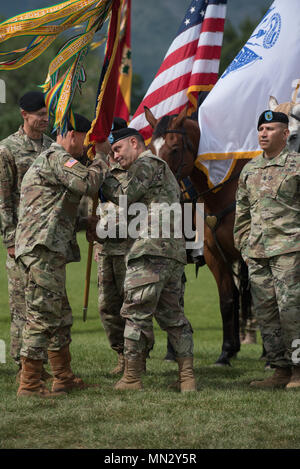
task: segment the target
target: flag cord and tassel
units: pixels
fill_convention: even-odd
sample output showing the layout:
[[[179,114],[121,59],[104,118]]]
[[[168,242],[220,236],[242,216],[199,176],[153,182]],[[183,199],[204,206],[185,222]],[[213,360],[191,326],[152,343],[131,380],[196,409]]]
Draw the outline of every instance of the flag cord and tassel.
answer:
[[[121,13],[125,19],[124,26],[130,21],[130,0],[69,0],[53,6],[23,13],[0,23],[0,44],[11,38],[33,36],[27,46],[14,51],[0,52],[0,70],[14,70],[23,66],[38,58],[56,39],[60,34],[72,28],[83,28],[83,32],[68,39],[50,64],[47,77],[42,87],[45,95],[45,101],[48,111],[49,117],[54,118],[54,130],[59,131],[62,135],[67,132],[68,123],[74,124],[74,118],[71,106],[76,90],[81,89],[81,85],[85,80],[85,72],[83,66],[83,62],[89,50],[93,45],[94,36],[101,28],[110,14],[110,20],[106,51],[99,86],[96,114],[91,131],[86,139],[88,148],[98,142],[104,142],[108,137],[111,130],[116,104],[116,90],[118,86],[119,74],[123,43],[120,36]],[[93,245],[91,243],[89,248],[84,301],[84,320],[86,320],[88,301]],[[97,196],[93,202],[93,214],[97,211]],[[61,74],[63,65],[67,69]],[[128,33],[126,45],[129,39]]]
[[[67,128],[67,123],[72,117],[71,105],[76,91],[85,80],[85,74],[83,66],[83,61],[89,50],[96,32],[100,30],[110,13],[116,0],[69,0],[53,6],[23,13],[0,23],[0,44],[14,37],[29,36],[33,37],[27,46],[13,51],[0,52],[0,70],[14,70],[20,68],[41,56],[58,37],[62,33],[74,28],[83,28],[82,32],[68,39],[58,53],[50,63],[47,78],[42,86],[45,96],[45,100],[48,111],[49,117],[54,117],[54,130],[59,130],[63,135]],[[67,69],[62,72],[63,66]]]

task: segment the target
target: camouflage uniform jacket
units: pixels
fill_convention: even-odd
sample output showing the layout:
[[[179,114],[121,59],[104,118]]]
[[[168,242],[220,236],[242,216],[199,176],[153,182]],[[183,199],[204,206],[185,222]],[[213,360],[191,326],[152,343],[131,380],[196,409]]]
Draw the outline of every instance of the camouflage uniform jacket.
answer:
[[[117,237],[112,239],[108,237],[104,241],[102,245],[101,254],[104,255],[125,255],[128,251],[133,241],[128,237],[124,239],[124,238]],[[126,181],[127,177],[127,170],[122,168],[118,163],[109,162],[109,166],[110,172],[121,184]],[[102,204],[98,204],[103,206],[103,211],[107,210],[109,204],[110,206],[114,202],[106,202]],[[118,212],[118,206],[115,206],[115,208]]]
[[[16,258],[32,251],[36,245],[46,246],[49,250],[63,254],[68,262],[80,260],[80,253],[76,238],[76,227],[78,206],[83,195],[91,196],[97,193],[107,171],[107,166],[98,158],[87,168],[69,154],[58,143],[53,143],[50,148],[39,156],[27,172],[24,177],[21,189],[20,210],[19,221],[16,232]]]
[[[158,256],[174,259],[184,264],[186,263],[186,256],[185,243],[182,234],[182,226],[175,226],[176,217],[169,216],[170,224],[167,224],[170,231],[170,235],[164,233],[162,229],[164,218],[166,221],[170,211],[170,206],[175,203],[181,214],[180,197],[180,188],[173,174],[167,164],[161,159],[153,155],[148,149],[140,155],[129,168],[126,180],[121,183],[115,178],[112,175],[106,179],[102,187],[103,192],[106,198],[119,205],[119,195],[126,195],[128,208],[130,210],[132,204],[137,202],[147,209],[141,217],[140,230],[138,236],[133,238],[133,242],[128,254],[128,260],[145,255]],[[151,231],[156,233],[156,237],[151,236]],[[180,236],[174,230],[179,228]],[[159,215],[157,211],[158,205],[161,210]],[[139,210],[141,205],[135,207]]]
[[[1,233],[3,237],[3,243],[7,248],[15,246],[15,232],[18,220],[21,184],[23,177],[38,155],[50,147],[53,142],[48,136],[44,135],[41,141],[39,142],[28,137],[21,126],[18,131],[3,140],[0,144],[0,219]]]
[[[266,159],[263,154],[246,164],[241,173],[236,199],[236,214],[234,230],[235,245],[244,257],[259,258],[266,258],[300,250],[300,153],[290,152],[287,147],[278,156],[270,160]]]

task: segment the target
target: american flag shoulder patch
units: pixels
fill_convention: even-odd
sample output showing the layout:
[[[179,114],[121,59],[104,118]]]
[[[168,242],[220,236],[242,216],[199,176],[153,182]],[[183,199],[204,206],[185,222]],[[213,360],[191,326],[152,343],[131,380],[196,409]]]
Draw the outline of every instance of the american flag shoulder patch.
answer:
[[[80,162],[79,161],[73,158],[69,158],[67,162],[63,165],[66,167],[71,168],[76,164]]]

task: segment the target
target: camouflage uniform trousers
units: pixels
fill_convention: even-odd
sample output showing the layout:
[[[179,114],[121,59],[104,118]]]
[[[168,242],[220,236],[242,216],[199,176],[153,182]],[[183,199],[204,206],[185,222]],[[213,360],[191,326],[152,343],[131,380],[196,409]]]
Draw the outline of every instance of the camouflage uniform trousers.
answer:
[[[175,351],[176,356],[180,358],[193,356],[193,330],[185,315],[180,301],[182,290],[182,277],[185,265],[175,260],[157,256],[143,256],[136,259],[130,260],[127,267],[124,290],[124,302],[120,313],[126,320],[124,335],[124,354],[129,358],[135,358],[149,352],[154,347],[153,318],[155,318],[161,329],[167,332],[172,346]]]
[[[265,259],[256,259],[250,258],[248,263],[251,285],[252,298],[266,353],[272,367],[286,367],[292,365],[293,341],[300,338],[300,252],[294,252]]]
[[[240,320],[240,335],[243,340],[247,334],[253,334],[257,332],[258,328],[257,318],[256,318],[254,310],[253,312],[253,307],[248,309],[248,317],[245,317],[241,315]]]
[[[256,333],[258,328],[257,322],[257,318],[255,316],[255,312],[252,310],[251,309],[250,317],[247,318],[245,323],[242,323],[241,328],[241,332],[245,334],[250,333]]]
[[[98,254],[98,298],[99,312],[102,323],[111,347],[114,350],[118,353],[123,353],[124,347],[124,337],[125,319],[119,314],[123,303],[124,295],[124,283],[126,271],[125,255],[104,255]]]
[[[24,280],[18,265],[15,259],[7,255],[6,266],[8,282],[8,287],[9,301],[11,320],[10,335],[11,339],[10,352],[12,357],[18,365],[20,363],[20,354],[22,339],[22,332],[25,322],[25,317],[26,309],[25,305]]]
[[[22,256],[17,260],[25,278],[25,287],[26,321],[23,329],[21,355],[33,359],[47,361],[47,349],[57,351],[67,345],[71,342],[71,327],[73,322],[72,311],[67,298],[66,289],[66,261],[65,257],[58,253],[53,252],[44,247],[38,246],[30,254]]]

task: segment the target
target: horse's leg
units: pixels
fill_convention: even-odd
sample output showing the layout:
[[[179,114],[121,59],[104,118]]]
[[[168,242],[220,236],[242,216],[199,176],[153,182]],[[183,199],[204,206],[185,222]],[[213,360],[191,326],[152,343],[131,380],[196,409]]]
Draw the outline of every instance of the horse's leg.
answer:
[[[241,311],[241,328],[246,334],[246,343],[252,343],[256,342],[256,335],[255,318],[253,314],[253,309],[251,306],[251,294],[249,281],[248,268],[245,262],[241,259],[240,266],[240,270],[239,274],[240,282]]]
[[[227,266],[219,256],[215,256],[213,252],[206,248],[204,252],[206,262],[215,278],[218,288],[223,328],[223,341],[221,354],[215,363],[218,365],[230,365],[230,358],[234,357],[240,349],[239,328],[239,293],[237,288],[236,288],[232,274]]]
[[[239,326],[239,292],[235,285],[231,274],[223,274],[223,279],[219,288],[220,305],[223,327],[223,341],[221,354],[215,363],[218,365],[230,365],[230,358],[234,357],[240,349]]]

